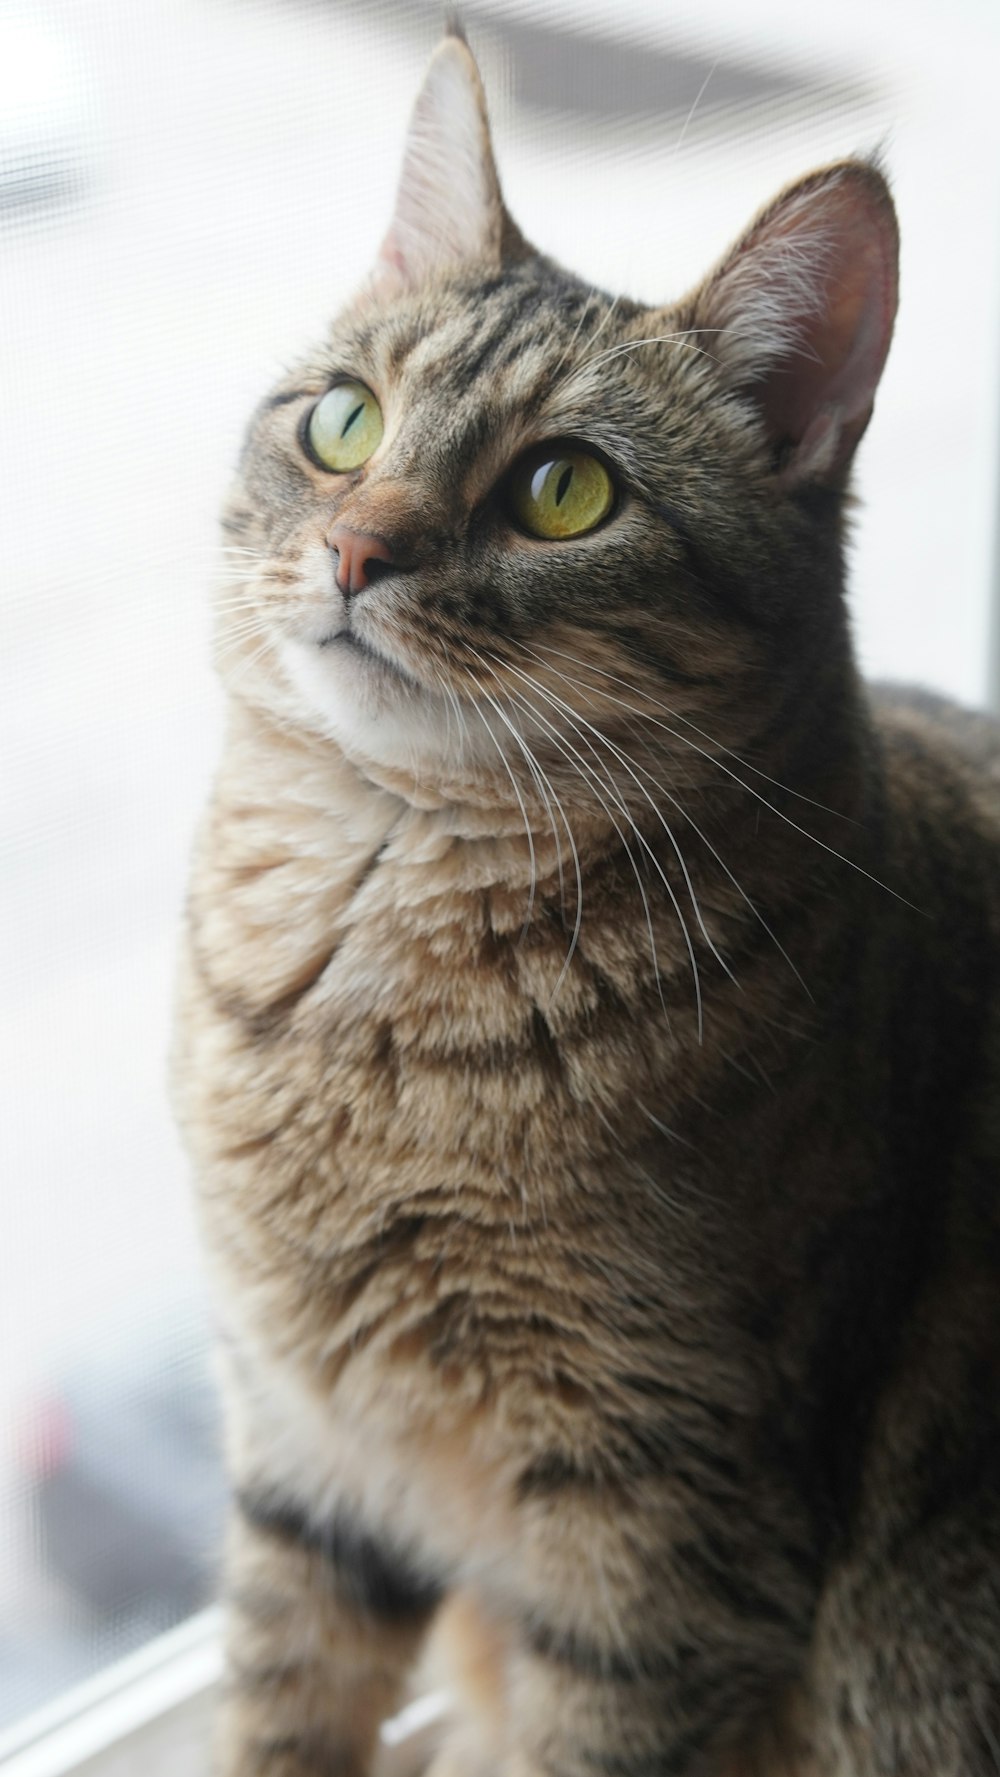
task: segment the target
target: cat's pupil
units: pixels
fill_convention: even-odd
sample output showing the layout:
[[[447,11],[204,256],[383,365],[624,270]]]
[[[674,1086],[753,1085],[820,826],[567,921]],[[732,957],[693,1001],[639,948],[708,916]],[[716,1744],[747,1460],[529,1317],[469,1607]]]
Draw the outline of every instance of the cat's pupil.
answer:
[[[555,505],[561,505],[567,493],[573,477],[573,465],[567,465],[563,471],[558,483],[555,498]]]
[[[346,437],[351,428],[357,420],[364,410],[364,402],[357,405],[351,413],[344,424],[340,435],[342,438]]]

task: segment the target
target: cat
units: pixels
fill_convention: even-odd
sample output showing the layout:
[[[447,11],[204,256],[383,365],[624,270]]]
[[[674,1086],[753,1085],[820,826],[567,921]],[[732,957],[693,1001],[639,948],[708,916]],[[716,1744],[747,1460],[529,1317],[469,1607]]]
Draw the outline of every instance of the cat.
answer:
[[[219,1777],[365,1777],[376,1759],[379,1725],[403,1700],[432,1625],[476,1680],[429,1755],[433,1777],[653,1777],[777,1770],[848,1777],[975,1777],[1000,1763],[1000,1474],[997,1262],[1000,1252],[1000,736],[990,722],[930,697],[872,695],[854,666],[842,591],[851,458],[870,418],[897,308],[897,226],[879,167],[850,159],[809,174],[772,201],[690,296],[657,310],[593,289],[528,245],[501,200],[480,76],[464,37],[450,30],[432,60],[413,114],[394,217],[372,273],[323,341],[257,408],[224,520],[230,563],[217,604],[216,659],[230,697],[224,753],[196,849],[183,945],[175,1079],[219,1313],[232,1510],[227,1556],[228,1664],[217,1751]]]

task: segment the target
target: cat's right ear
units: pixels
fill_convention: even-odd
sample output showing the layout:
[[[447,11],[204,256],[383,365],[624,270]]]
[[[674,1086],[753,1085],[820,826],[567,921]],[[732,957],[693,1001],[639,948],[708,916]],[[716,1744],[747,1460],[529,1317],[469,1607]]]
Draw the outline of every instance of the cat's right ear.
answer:
[[[477,65],[463,36],[453,33],[445,37],[433,55],[412,112],[393,218],[376,260],[372,278],[377,289],[415,287],[443,271],[474,261],[496,267],[520,238],[505,209],[493,155],[485,94]]]
[[[898,293],[898,229],[889,189],[878,168],[864,161],[845,161],[808,176],[783,192],[759,216],[692,297],[683,318],[732,385],[755,401],[771,439],[781,482],[788,485],[807,480],[838,482],[866,428],[891,340]]]

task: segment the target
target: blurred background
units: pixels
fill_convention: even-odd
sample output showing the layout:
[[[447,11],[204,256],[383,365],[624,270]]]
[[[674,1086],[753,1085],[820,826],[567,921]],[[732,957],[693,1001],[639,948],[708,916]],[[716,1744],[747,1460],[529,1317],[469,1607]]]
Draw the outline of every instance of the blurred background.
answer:
[[[216,753],[221,706],[207,666],[207,601],[218,507],[249,409],[364,273],[388,217],[407,113],[443,9],[411,0],[0,0],[0,1082],[0,1729],[211,1599],[222,1497],[188,1181],[164,1095],[172,969],[188,846]],[[894,181],[903,229],[902,313],[873,428],[860,451],[852,600],[860,658],[869,674],[926,682],[973,704],[988,696],[1000,412],[1000,16],[994,0],[669,0],[467,0],[462,15],[488,80],[506,196],[526,233],[592,281],[653,301],[680,294],[783,181],[834,155],[881,147]]]

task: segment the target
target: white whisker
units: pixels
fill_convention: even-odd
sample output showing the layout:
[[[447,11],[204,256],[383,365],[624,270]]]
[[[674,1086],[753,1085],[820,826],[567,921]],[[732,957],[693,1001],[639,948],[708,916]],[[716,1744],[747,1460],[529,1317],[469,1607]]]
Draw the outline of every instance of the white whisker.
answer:
[[[670,1031],[671,1023],[664,996],[649,902],[630,846],[623,833],[602,792],[602,786],[609,789],[616,804],[646,850],[650,849],[612,784],[605,778],[598,780],[596,772],[587,763],[572,744],[562,737],[531,703],[519,693],[513,693],[512,697],[533,716],[534,720],[547,730],[553,743],[573,767],[584,783],[597,797],[599,803],[615,831],[631,865],[643,904],[649,936],[655,981],[666,1025]]]
[[[691,965],[695,992],[699,1044],[703,1039],[703,1005],[699,970],[692,940],[677,897],[656,855],[634,820],[624,800],[615,794],[618,804],[647,853],[666,889],[681,928]],[[579,723],[611,750],[616,751],[603,735],[562,700],[554,698],[531,676],[511,666],[551,707],[567,719],[599,763],[603,764],[595,750],[580,732]],[[685,863],[667,823],[647,793],[643,791],[677,853],[699,924],[710,947],[727,974],[731,974],[716,950],[704,927]],[[638,785],[638,779],[626,763],[626,768]]]
[[[591,289],[581,310],[576,326],[570,339],[559,359],[553,367],[552,374],[556,375],[574,348],[587,315],[590,311],[591,305],[598,292],[596,286]],[[599,325],[603,326],[604,322]]]
[[[557,388],[560,393],[577,377],[601,364],[644,347],[671,344],[716,362],[715,356],[704,347],[694,344],[689,336],[695,334],[699,337],[717,329],[688,329],[621,342],[587,358],[564,378]]]
[[[527,748],[526,755],[530,767],[536,775],[536,781],[550,819],[556,851],[560,903],[565,924],[565,892],[561,847],[549,797],[554,801],[565,829],[574,864],[577,898],[575,921],[565,957],[548,1002],[548,1010],[552,1007],[568,971],[579,942],[583,915],[583,881],[579,854],[572,828],[562,802],[550,780],[531,751]],[[477,652],[473,650],[482,667],[489,672],[498,685],[502,686],[499,676]]]
[[[522,942],[531,922],[534,905],[537,875],[537,863],[533,836],[524,799],[508,760],[491,728],[479,712],[485,728],[489,734],[510,780],[523,819],[529,852],[530,877],[528,903],[518,943]],[[504,714],[497,702],[484,687],[479,687],[481,694],[520,746],[521,742],[516,729]]]
[[[674,145],[673,153],[679,152],[702,99],[718,67],[720,58],[716,55],[692,103],[677,141]]]
[[[563,658],[580,667],[627,689],[634,695],[644,699],[676,721],[691,729],[714,747],[748,771],[790,796],[853,826],[860,825],[852,817],[818,800],[792,788],[761,769],[731,748],[718,741],[690,718],[672,708],[628,680],[563,651],[538,643],[538,647],[544,652]],[[650,720],[646,711],[634,711],[642,720]],[[707,754],[703,756],[715,761],[715,754]],[[693,628],[689,633],[697,634]]]
[[[704,924],[697,898],[684,857],[676,837],[663,815],[641,783],[628,756],[600,730],[590,723],[562,699],[552,698],[553,707],[561,706],[565,714],[575,721],[582,721],[589,732],[615,755],[635,782],[663,828],[678,860],[699,927],[713,955],[725,972],[736,985],[735,978],[717,949]],[[545,689],[532,675],[521,674],[541,695],[546,695]],[[679,805],[665,790],[664,793],[679,809]],[[511,669],[520,672],[516,667]]]
[[[781,942],[733,872],[725,862],[712,842],[672,792],[643,767],[632,761],[636,768],[675,808],[712,855],[791,970],[807,995],[812,998],[810,991],[800,972],[788,954]],[[703,925],[687,872],[685,867],[684,872],[703,934],[717,959],[735,985],[740,986],[719,954]],[[577,689],[585,692],[589,689],[577,681],[558,674]],[[669,827],[664,821],[664,826],[676,849],[676,842]],[[619,751],[619,755],[624,764],[626,756]],[[613,748],[613,744],[604,737],[605,743]],[[527,646],[525,651],[537,658]]]
[[[922,914],[922,910],[884,882],[827,843],[805,829],[742,779],[716,756],[706,751],[677,730],[623,700],[604,692],[609,701],[618,705],[682,742],[722,771],[786,824],[841,862],[848,866],[915,912]],[[575,662],[614,681],[617,676],[595,667],[591,669],[586,662]],[[556,673],[568,683],[574,683],[565,674]],[[550,649],[545,651],[559,655],[562,651]]]

